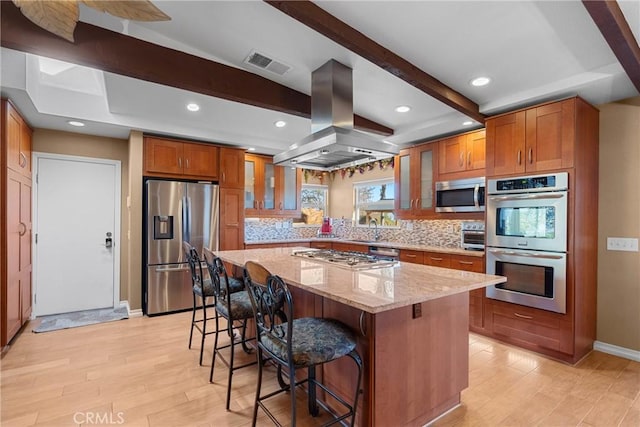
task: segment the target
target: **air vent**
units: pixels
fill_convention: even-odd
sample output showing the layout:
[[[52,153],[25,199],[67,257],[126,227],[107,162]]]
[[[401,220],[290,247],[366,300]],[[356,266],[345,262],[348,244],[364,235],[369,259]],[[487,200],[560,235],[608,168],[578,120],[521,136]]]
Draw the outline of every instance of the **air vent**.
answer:
[[[282,76],[292,68],[292,67],[285,64],[256,51],[252,51],[246,59],[245,58],[245,63],[249,64],[256,67],[260,68]]]

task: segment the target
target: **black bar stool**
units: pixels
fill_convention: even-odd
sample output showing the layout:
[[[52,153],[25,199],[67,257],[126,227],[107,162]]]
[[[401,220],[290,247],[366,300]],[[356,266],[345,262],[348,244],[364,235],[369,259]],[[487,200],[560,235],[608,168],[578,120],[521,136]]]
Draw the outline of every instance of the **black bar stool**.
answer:
[[[362,379],[362,361],[356,350],[356,338],[349,328],[337,320],[320,318],[303,318],[293,319],[293,302],[290,292],[282,279],[277,276],[269,276],[264,287],[252,280],[251,273],[255,263],[248,262],[245,266],[245,285],[250,297],[255,316],[258,353],[258,359],[262,361],[265,354],[274,362],[288,369],[290,384],[268,394],[261,395],[263,363],[259,363],[258,379],[252,424],[256,425],[258,407],[262,409],[277,426],[282,425],[267,408],[264,401],[282,392],[290,391],[291,405],[291,426],[296,427],[296,404],[295,391],[297,386],[308,382],[309,412],[316,417],[319,403],[335,418],[324,426],[331,425],[351,417],[351,426],[355,424],[356,411]],[[315,367],[337,359],[347,355],[353,359],[358,368],[358,377],[352,405],[347,402],[317,380],[315,376]],[[324,405],[316,400],[315,389],[317,385],[343,406],[348,411],[341,415],[336,414]],[[296,383],[295,371],[307,367],[308,377]],[[281,310],[289,321],[282,322]]]
[[[233,371],[256,364],[256,359],[238,366],[234,364],[235,345],[240,344],[246,353],[251,353],[253,350],[247,346],[247,343],[255,338],[246,338],[246,326],[247,320],[253,318],[253,312],[248,294],[245,290],[233,292],[224,284],[230,283],[223,261],[211,251],[205,248],[203,252],[205,261],[212,281],[216,315],[215,319],[217,332],[226,330],[231,343],[224,345],[219,345],[219,333],[215,337],[209,381],[213,382],[215,362],[217,356],[228,368],[228,379],[226,409],[229,411]],[[219,323],[219,317],[226,319],[227,326],[221,330]],[[220,351],[230,347],[230,353],[228,361]],[[236,330],[241,330],[240,339],[236,340]]]

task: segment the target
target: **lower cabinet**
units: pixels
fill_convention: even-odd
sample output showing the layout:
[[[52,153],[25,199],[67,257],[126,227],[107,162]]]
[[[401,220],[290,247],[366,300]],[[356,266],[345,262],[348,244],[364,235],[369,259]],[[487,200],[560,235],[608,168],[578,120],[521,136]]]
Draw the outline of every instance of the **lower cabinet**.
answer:
[[[573,354],[574,344],[572,323],[565,315],[495,300],[487,299],[485,305],[487,321],[487,330],[497,338],[502,338],[507,341],[532,350],[547,349],[568,354]]]
[[[311,241],[310,243],[310,247],[312,248],[321,249],[333,249],[333,243],[331,242],[315,241]]]
[[[465,255],[402,249],[400,252],[400,261],[422,264],[440,267],[467,271],[481,273],[485,271],[485,257]],[[474,290],[469,292],[469,329],[474,332],[483,332],[485,328],[485,303],[484,288]]]

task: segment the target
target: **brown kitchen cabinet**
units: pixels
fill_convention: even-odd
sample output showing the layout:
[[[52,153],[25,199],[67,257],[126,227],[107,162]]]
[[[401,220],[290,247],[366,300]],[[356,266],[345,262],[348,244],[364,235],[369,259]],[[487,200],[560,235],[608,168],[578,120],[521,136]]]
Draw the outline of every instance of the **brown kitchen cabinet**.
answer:
[[[244,248],[244,150],[225,147],[220,147],[219,151],[220,157],[220,163],[219,167],[220,175],[219,186],[220,190],[219,201],[220,222],[219,239],[219,244],[220,250],[235,250]]]
[[[3,101],[3,113],[2,113],[6,135],[6,167],[15,171],[31,179],[31,130],[19,113],[13,106],[10,101]]]
[[[301,203],[302,169],[295,168],[275,166],[271,157],[247,154],[244,161],[245,179],[245,213],[247,217],[300,217]]]
[[[484,329],[485,295],[485,288],[473,290],[469,292],[469,326],[471,331],[480,332]],[[479,257],[455,254],[451,254],[450,266],[454,269],[480,273],[485,273],[485,257]]]
[[[437,175],[437,144],[429,143],[402,150],[395,159],[394,166],[395,196],[395,213],[397,219],[412,219],[433,216],[434,212],[434,179]]]
[[[424,259],[423,264],[427,265],[446,268],[451,268],[451,258],[450,254],[435,252],[424,252]]]
[[[219,147],[209,144],[181,141],[156,137],[144,136],[144,172],[146,176],[175,177],[180,177],[192,179],[217,180],[219,167],[218,163]]]
[[[333,243],[331,242],[317,241],[312,241],[310,242],[310,246],[311,248],[322,249],[333,249]]]
[[[551,103],[490,118],[486,122],[486,176],[498,176],[522,173],[535,173],[553,170],[570,168],[574,167],[574,150],[576,149],[575,132],[576,103],[585,103],[579,97]]]
[[[424,264],[424,251],[414,250],[400,249],[399,260],[402,262],[406,262],[420,264]]]
[[[0,346],[7,345],[24,324],[29,320],[32,309],[32,261],[31,257],[32,225],[31,197],[32,193],[31,164],[31,130],[18,112],[8,100],[2,100],[2,142],[0,183],[2,198],[0,202],[0,210],[3,220],[3,227],[0,231],[0,252],[2,276],[0,290],[1,295]]]
[[[460,179],[478,176],[484,176],[485,172],[485,129],[480,130],[456,136],[438,141],[438,165],[439,181],[446,181],[452,179]]]
[[[508,340],[526,348],[536,351],[547,349],[572,355],[574,347],[574,339],[571,321],[564,315],[552,312],[490,299],[487,299],[486,310],[487,324],[494,336]]]
[[[343,242],[332,242],[332,249],[339,251],[355,252],[366,253],[368,252],[368,245],[363,245],[351,243]]]
[[[227,147],[219,147],[219,183],[220,187],[231,188],[244,189],[245,180],[244,163],[245,153],[243,149],[238,149]]]

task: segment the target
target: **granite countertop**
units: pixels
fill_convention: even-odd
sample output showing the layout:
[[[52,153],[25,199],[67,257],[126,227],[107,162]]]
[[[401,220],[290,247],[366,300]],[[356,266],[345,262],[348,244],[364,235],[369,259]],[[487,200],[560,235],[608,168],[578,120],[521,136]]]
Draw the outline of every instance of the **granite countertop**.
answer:
[[[254,261],[261,264],[271,272],[280,276],[289,284],[313,293],[348,305],[370,313],[377,313],[385,311],[489,286],[506,281],[504,277],[401,262],[392,267],[378,268],[367,270],[356,270],[306,258],[295,257],[291,255],[292,251],[309,248],[284,247],[286,248],[253,249],[216,252],[221,259],[241,267],[248,261]]]
[[[274,244],[281,243],[312,242],[316,241],[325,242],[337,242],[357,244],[365,246],[372,246],[393,248],[409,250],[414,250],[436,252],[462,255],[480,257],[484,256],[484,251],[471,250],[467,250],[460,248],[451,248],[440,246],[431,246],[410,244],[397,242],[352,240],[347,238],[301,238],[299,239],[292,239],[280,240],[274,239],[270,240],[250,241],[245,241],[245,245]]]

